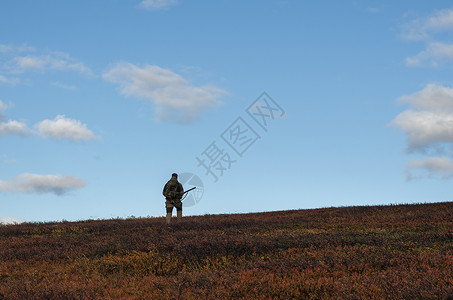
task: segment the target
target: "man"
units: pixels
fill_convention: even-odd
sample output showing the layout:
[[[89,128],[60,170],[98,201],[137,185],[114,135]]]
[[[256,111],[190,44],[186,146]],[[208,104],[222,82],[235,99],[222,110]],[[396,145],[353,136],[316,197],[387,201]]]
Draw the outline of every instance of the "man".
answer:
[[[182,204],[181,199],[184,193],[183,185],[177,180],[178,176],[176,173],[173,173],[171,178],[165,185],[163,190],[163,194],[166,199],[166,221],[168,225],[171,220],[172,215],[173,207],[176,207],[177,212],[177,216],[178,224],[182,219]]]

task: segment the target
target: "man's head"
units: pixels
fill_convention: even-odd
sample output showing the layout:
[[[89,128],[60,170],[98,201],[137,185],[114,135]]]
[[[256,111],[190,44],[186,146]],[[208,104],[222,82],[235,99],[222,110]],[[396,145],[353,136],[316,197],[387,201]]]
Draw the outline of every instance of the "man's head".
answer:
[[[172,176],[173,177],[176,179],[178,178],[178,174],[177,173],[173,173]]]

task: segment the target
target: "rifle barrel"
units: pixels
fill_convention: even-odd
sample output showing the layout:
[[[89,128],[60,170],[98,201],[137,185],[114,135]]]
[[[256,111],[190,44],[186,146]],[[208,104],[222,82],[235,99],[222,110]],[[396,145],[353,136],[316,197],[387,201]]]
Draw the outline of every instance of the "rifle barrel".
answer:
[[[192,188],[184,192],[184,194],[189,192],[197,188],[195,187]]]

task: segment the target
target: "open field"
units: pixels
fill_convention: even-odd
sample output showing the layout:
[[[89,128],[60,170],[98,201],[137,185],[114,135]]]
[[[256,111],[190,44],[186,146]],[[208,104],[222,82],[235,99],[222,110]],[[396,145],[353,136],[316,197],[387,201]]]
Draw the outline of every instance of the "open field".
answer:
[[[175,299],[216,298],[288,298],[411,299],[422,298],[445,299],[453,287],[453,203],[331,208],[232,215],[209,215],[184,218],[183,223],[166,226],[163,218],[114,220],[105,220],[0,226],[0,299],[87,298]]]

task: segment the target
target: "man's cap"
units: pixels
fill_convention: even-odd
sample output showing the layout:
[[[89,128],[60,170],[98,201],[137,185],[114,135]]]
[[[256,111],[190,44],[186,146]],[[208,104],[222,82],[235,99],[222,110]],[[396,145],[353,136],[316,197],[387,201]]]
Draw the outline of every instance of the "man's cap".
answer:
[[[176,177],[177,179],[178,175],[177,173],[176,173],[172,173],[172,177]]]

